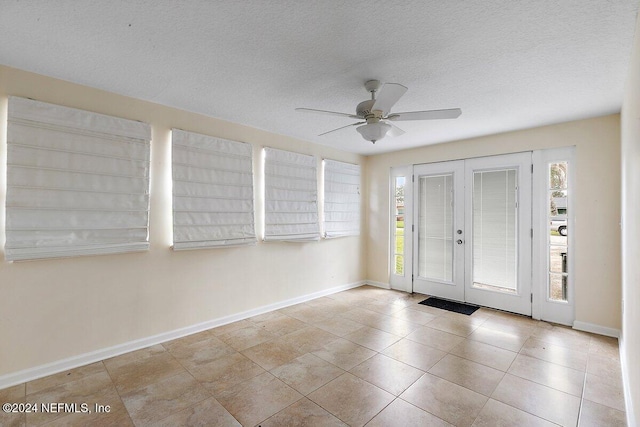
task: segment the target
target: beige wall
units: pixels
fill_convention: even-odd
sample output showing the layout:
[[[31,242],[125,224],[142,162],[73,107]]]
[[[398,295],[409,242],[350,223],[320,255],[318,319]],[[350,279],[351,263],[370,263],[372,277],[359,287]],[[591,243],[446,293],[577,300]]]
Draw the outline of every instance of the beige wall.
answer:
[[[565,146],[576,145],[576,179],[575,204],[576,209],[575,252],[575,320],[616,329],[620,329],[620,234],[619,229],[620,207],[620,127],[618,114],[602,117],[436,145],[368,157],[367,161],[369,239],[367,247],[367,271],[369,279],[385,283],[389,281],[389,168],[395,166],[442,161]]]
[[[250,143],[254,146],[254,164],[259,167],[259,148],[265,145],[355,163],[363,163],[363,157],[234,124],[5,67],[0,68],[0,204],[4,206],[6,182],[6,132],[7,96],[15,95],[150,123],[152,127],[151,174],[150,252],[16,263],[0,262],[0,376],[77,355],[237,313],[337,286],[361,281],[366,278],[365,239],[353,237],[310,243],[260,243],[253,247],[175,252],[171,251],[170,131],[172,127]],[[263,204],[262,197],[256,196],[257,212]],[[4,241],[4,228],[0,226],[0,247]],[[4,224],[4,209],[0,209],[0,224]]]
[[[621,350],[627,393],[627,415],[630,426],[640,426],[640,262],[640,16],[637,22],[634,44],[621,116],[622,126],[621,144],[622,158],[622,255],[623,259],[622,272],[622,285],[623,309]]]

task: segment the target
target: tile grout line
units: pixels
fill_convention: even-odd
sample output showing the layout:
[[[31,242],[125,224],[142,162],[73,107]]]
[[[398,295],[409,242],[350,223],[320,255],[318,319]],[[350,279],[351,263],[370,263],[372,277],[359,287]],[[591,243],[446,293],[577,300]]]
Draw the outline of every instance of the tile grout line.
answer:
[[[366,427],[367,423],[368,424],[374,419],[382,412],[394,402],[398,399],[399,399],[399,396],[395,396],[394,394],[394,398],[386,405],[376,413],[375,414],[375,415],[365,422],[364,426]]]
[[[445,420],[432,413],[427,410],[423,409],[404,399],[400,396],[399,396],[393,401],[397,400],[401,400],[406,403],[435,417],[440,420],[441,420],[446,423],[450,424],[452,423],[449,423]],[[474,421],[475,423],[475,418]]]
[[[524,409],[519,408],[497,399],[493,399],[501,403],[531,415],[538,418],[542,419],[557,425],[557,423],[552,420],[543,417],[535,414]],[[531,382],[537,385],[559,392],[567,395],[573,397],[577,398],[577,396],[573,395],[546,385],[542,384],[511,374],[505,372],[505,376],[508,374],[520,379]]]
[[[348,426],[348,423],[337,415],[337,414],[332,413],[329,409],[324,407],[320,402],[317,402],[305,396],[305,397],[318,406]],[[337,377],[315,390],[316,391],[338,378],[345,374],[344,373]]]
[[[587,372],[585,367],[585,369],[582,392],[581,397],[580,403],[578,411],[578,415],[577,419],[576,426],[579,426],[582,415],[586,389],[587,377]]]
[[[302,396],[294,402],[279,411],[256,423],[256,426],[259,427],[261,426],[261,424],[272,418],[285,411],[299,402],[304,399],[306,399],[315,404],[317,404],[306,397],[306,396],[291,387],[291,388],[297,392]],[[241,424],[237,419],[236,420],[237,422]],[[326,411],[332,415],[331,413]],[[278,377],[273,376],[276,378]]]
[[[127,407],[124,402],[116,385],[111,374],[104,363],[104,360],[100,361],[100,362],[103,366],[104,369],[107,374],[116,393],[127,414],[128,417],[133,425],[135,426],[135,424]]]

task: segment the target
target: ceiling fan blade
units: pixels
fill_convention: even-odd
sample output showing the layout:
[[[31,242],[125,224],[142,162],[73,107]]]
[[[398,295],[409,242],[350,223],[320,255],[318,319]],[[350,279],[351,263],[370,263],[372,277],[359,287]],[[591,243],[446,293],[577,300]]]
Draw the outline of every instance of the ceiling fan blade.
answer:
[[[346,126],[340,127],[336,129],[331,130],[318,135],[319,136],[324,136],[331,133],[343,130],[344,129],[363,124],[367,123],[365,122],[358,122]]]
[[[387,118],[387,120],[394,121],[424,120],[450,119],[454,119],[460,116],[462,112],[458,107],[453,109],[434,110],[422,111],[396,113],[390,114]]]
[[[385,83],[379,91],[375,102],[371,110],[381,110],[386,115],[396,103],[404,94],[408,88],[400,84],[394,83]]]
[[[403,130],[391,123],[386,123],[391,126],[391,129],[388,131],[386,136],[393,137],[397,137],[402,135],[406,132]]]
[[[305,108],[296,108],[295,110],[299,112],[312,113],[329,115],[345,117],[356,119],[362,119],[356,115],[345,113],[322,110]]]

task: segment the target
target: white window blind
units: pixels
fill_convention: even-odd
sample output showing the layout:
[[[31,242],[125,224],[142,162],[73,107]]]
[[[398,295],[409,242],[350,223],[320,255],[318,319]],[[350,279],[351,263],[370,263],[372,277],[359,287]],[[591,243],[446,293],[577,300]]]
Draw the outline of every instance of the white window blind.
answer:
[[[296,153],[269,148],[265,148],[265,241],[308,241],[319,240],[320,236],[317,207],[317,169],[315,157]]]
[[[360,166],[332,160],[324,160],[324,218],[325,237],[329,238],[345,236],[360,235]]]
[[[147,124],[17,97],[10,97],[8,112],[8,151],[5,258],[9,261],[138,251],[148,249],[149,161],[151,130]]]
[[[249,143],[237,142],[174,129],[172,133],[173,212],[174,250],[246,245],[256,242],[253,205],[252,147]]]
[[[452,280],[454,267],[452,238],[454,214],[453,205],[453,174],[443,174],[445,175],[419,176],[419,198],[418,245],[419,277],[449,282]]]
[[[473,181],[473,284],[493,286],[517,290],[517,242],[517,220],[518,216],[517,207],[517,171],[513,169],[474,172]]]

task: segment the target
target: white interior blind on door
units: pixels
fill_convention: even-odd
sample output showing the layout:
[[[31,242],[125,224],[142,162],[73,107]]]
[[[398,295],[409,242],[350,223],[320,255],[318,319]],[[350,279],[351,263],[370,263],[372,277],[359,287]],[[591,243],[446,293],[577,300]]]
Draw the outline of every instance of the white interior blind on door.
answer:
[[[148,249],[149,163],[151,131],[148,124],[17,97],[10,97],[8,109],[8,131],[6,221],[5,257],[8,261],[128,252]]]
[[[474,172],[473,179],[473,280],[474,286],[490,286],[513,290],[517,288],[517,210],[516,206],[517,188],[517,172],[514,168],[494,171],[482,171]]]
[[[253,198],[252,150],[251,144],[239,142],[173,129],[172,134],[173,215],[173,250],[204,248],[211,248],[252,244],[256,242],[254,221]]]
[[[265,148],[265,241],[312,241],[320,239],[317,204],[317,169],[315,157],[271,148]]]
[[[424,176],[419,177],[419,203],[418,244],[419,276],[423,278],[439,280],[447,282],[453,281],[453,220],[453,174],[442,174],[444,175]]]
[[[330,238],[346,236],[355,236],[360,234],[360,166],[332,160],[324,160],[324,219],[325,237]]]

